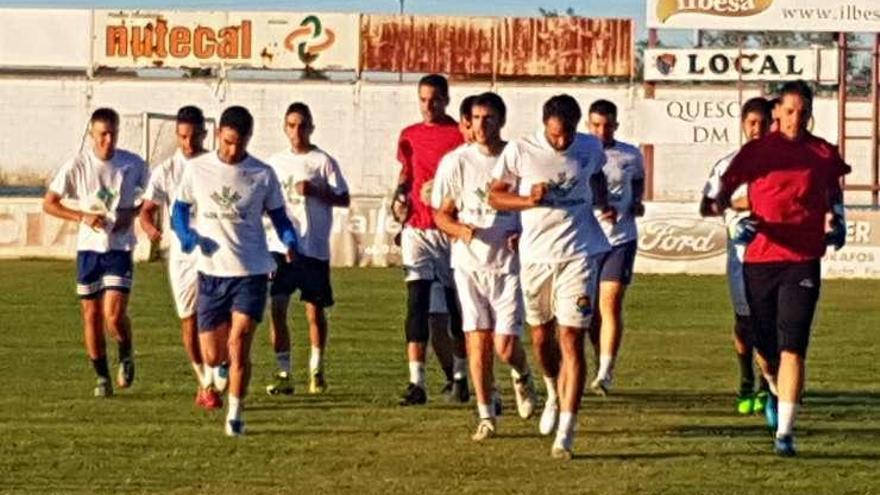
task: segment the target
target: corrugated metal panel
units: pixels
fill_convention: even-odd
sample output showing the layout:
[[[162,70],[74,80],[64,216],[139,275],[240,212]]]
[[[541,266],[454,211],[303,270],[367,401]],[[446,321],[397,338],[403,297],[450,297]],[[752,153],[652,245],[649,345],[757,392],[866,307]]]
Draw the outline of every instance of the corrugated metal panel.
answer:
[[[632,24],[630,20],[615,19],[599,20],[575,17],[545,18],[485,18],[364,15],[361,24],[361,47],[362,69],[368,71],[407,72],[423,73],[434,72],[474,76],[629,76],[632,70]]]

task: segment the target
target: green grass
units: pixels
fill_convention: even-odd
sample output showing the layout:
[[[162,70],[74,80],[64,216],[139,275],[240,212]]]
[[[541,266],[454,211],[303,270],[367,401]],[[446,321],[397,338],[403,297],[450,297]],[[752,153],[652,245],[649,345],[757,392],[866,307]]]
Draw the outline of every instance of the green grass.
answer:
[[[880,493],[880,393],[877,362],[880,282],[827,281],[824,288],[809,359],[808,392],[797,427],[800,457],[789,460],[775,458],[761,418],[733,415],[733,393],[738,380],[729,331],[732,318],[722,277],[638,276],[627,302],[628,330],[614,396],[604,400],[589,396],[584,400],[573,462],[561,463],[549,458],[550,439],[538,436],[535,419],[527,423],[514,416],[509,381],[501,382],[507,403],[498,438],[480,445],[468,439],[475,421],[472,407],[450,406],[437,399],[443,381],[434,361],[429,368],[429,406],[403,410],[394,404],[406,378],[402,329],[404,293],[399,270],[335,270],[334,277],[338,303],[332,313],[328,360],[329,393],[316,397],[271,398],[262,393],[274,366],[265,326],[260,328],[254,349],[254,385],[247,412],[249,436],[230,440],[222,435],[222,413],[205,413],[193,407],[194,382],[179,339],[163,265],[138,265],[131,313],[135,328],[138,376],[135,386],[105,401],[92,398],[93,375],[82,348],[71,262],[0,262],[0,306],[3,310],[0,338],[0,370],[4,385],[0,400],[0,492],[285,493],[542,493],[675,494],[754,493]],[[303,392],[307,349],[299,307],[294,325],[297,387]]]

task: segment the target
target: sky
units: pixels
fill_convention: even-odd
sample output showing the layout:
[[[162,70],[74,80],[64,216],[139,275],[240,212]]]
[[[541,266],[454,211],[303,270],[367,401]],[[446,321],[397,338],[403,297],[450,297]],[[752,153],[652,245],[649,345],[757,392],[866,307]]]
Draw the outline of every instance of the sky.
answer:
[[[0,7],[61,8],[101,8],[138,9],[163,8],[167,9],[270,10],[344,12],[385,13],[397,13],[400,7],[400,0],[319,0],[308,2],[296,0],[79,0],[0,0]],[[645,37],[644,23],[645,15],[645,0],[491,0],[487,1],[461,0],[404,0],[405,12],[415,14],[478,15],[505,16],[539,16],[539,7],[562,12],[571,6],[577,15],[587,17],[623,17],[636,19],[638,38]]]

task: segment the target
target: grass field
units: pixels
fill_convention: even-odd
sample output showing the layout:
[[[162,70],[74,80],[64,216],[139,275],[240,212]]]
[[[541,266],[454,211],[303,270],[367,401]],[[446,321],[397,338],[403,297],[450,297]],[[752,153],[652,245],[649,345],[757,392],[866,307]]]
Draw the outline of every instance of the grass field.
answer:
[[[260,328],[254,351],[254,385],[247,409],[248,437],[230,440],[222,435],[222,413],[206,413],[193,407],[194,382],[179,339],[163,264],[138,265],[131,312],[135,328],[138,378],[133,388],[104,401],[91,397],[94,377],[83,351],[70,262],[0,262],[0,307],[3,311],[0,338],[0,373],[4,384],[0,402],[0,492],[103,493],[481,493],[721,494],[726,493],[880,493],[880,390],[877,359],[880,325],[880,282],[826,281],[809,359],[808,392],[797,429],[800,457],[786,461],[774,457],[761,417],[736,417],[731,403],[738,376],[729,338],[731,318],[722,277],[639,276],[627,300],[628,328],[614,396],[604,399],[589,396],[584,400],[573,462],[564,463],[549,459],[550,439],[537,435],[536,419],[526,423],[514,415],[509,381],[501,382],[507,403],[498,438],[479,445],[468,439],[474,425],[473,406],[449,406],[438,398],[443,379],[435,361],[430,364],[428,406],[405,410],[394,405],[407,376],[402,344],[403,288],[398,270],[335,270],[334,277],[338,303],[332,312],[328,368],[329,392],[322,396],[268,397],[261,391],[275,367],[265,326]],[[303,391],[307,348],[299,316],[295,324],[297,386]]]

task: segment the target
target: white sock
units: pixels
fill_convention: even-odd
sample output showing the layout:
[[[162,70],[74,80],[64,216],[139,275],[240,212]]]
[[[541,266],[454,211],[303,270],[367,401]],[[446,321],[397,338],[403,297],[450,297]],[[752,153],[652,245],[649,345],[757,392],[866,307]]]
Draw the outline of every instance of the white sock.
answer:
[[[573,436],[576,423],[576,415],[569,411],[564,411],[560,413],[556,439],[556,443],[562,443],[562,444],[570,447],[570,443]]]
[[[228,394],[228,402],[227,421],[236,421],[241,420],[242,410],[243,406],[241,398]]]
[[[770,391],[774,396],[778,396],[777,384],[777,380],[776,376],[766,375],[764,375],[765,380],[769,383],[768,384]]]
[[[549,377],[545,375],[544,380],[547,392],[547,402],[557,402],[558,398],[556,389],[557,383],[557,379],[554,377]]]
[[[527,360],[519,370],[516,366],[511,366],[511,375],[514,379],[519,380],[523,376],[528,375],[530,372],[529,366]]]
[[[216,372],[216,368],[209,366],[206,363],[203,367],[203,371],[201,375],[201,384],[202,388],[208,388],[214,384],[214,377]]]
[[[494,418],[495,408],[490,404],[485,404],[479,403],[477,407],[478,407],[478,413],[480,419],[490,419]]]
[[[410,378],[410,382],[422,388],[426,387],[425,386],[425,364],[422,362],[414,361],[410,361],[409,364]]]
[[[614,359],[612,355],[602,354],[599,358],[599,369],[597,374],[597,378],[604,380],[609,379],[611,375]]]
[[[204,385],[205,380],[204,376],[205,376],[204,370],[205,368],[202,364],[191,362],[191,365],[196,376],[197,380],[202,388],[206,388],[206,385]]]
[[[288,350],[287,352],[276,352],[276,361],[278,365],[279,370],[290,375],[292,365],[291,360],[291,354]]]
[[[309,368],[312,373],[323,370],[323,350],[318,347],[312,346],[311,349],[309,364]]]
[[[797,406],[798,403],[782,401],[778,401],[778,428],[776,434],[777,438],[793,434],[793,428]]]
[[[466,358],[460,358],[454,355],[453,368],[453,379],[458,380],[463,379],[467,377],[468,366],[468,362]]]

